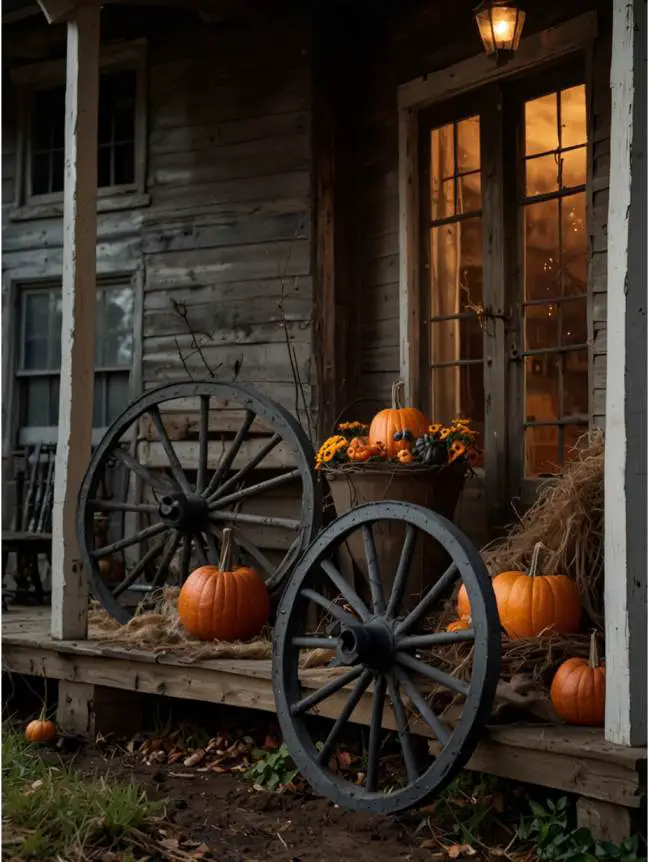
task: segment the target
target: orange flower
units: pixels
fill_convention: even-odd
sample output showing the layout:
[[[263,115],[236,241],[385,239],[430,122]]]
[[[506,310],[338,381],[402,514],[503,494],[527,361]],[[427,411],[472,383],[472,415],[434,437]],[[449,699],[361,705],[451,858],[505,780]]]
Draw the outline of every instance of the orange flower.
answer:
[[[399,451],[397,456],[398,460],[401,464],[410,464],[414,461],[412,453],[409,450],[405,449]]]
[[[465,454],[467,450],[464,444],[460,443],[459,441],[455,441],[452,445],[449,450],[449,463],[454,461],[459,457]]]

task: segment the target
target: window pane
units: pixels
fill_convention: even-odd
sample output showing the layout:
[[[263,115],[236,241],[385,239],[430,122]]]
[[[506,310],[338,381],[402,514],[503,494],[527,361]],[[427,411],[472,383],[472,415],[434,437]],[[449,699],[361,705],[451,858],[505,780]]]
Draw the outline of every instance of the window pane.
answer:
[[[132,144],[121,144],[114,147],[114,176],[113,181],[115,185],[120,185],[132,183],[135,178],[134,153],[134,149]]]
[[[481,176],[479,172],[466,174],[458,178],[458,212],[463,213],[468,213],[480,210],[481,206]]]
[[[586,182],[586,116],[584,87],[580,86],[531,101],[525,107],[527,197],[538,194],[553,195],[549,200],[537,203],[524,203],[524,277],[525,281],[524,342],[526,351],[547,351],[542,354],[526,357],[524,378],[526,423],[549,423],[526,429],[526,469],[528,475],[535,476],[555,472],[568,456],[581,426],[566,426],[565,420],[574,416],[586,417],[588,413],[588,349],[565,350],[588,343],[587,290],[588,259],[585,191],[561,197],[559,188],[583,187]],[[529,158],[530,154],[556,150],[552,155]],[[557,128],[557,122],[561,127],[561,140]]]
[[[480,166],[480,125],[478,116],[473,116],[462,121],[457,124],[458,145],[458,157],[457,172],[465,172],[479,170]]]
[[[42,194],[46,194],[50,192],[50,152],[38,153],[33,155],[32,160],[32,178],[31,176],[32,186],[31,193],[35,195]]]
[[[107,407],[106,424],[110,423],[116,419],[118,415],[126,409],[129,403],[131,395],[130,391],[129,374],[112,374],[107,377]]]
[[[64,183],[64,150],[57,150],[52,152],[51,157],[51,170],[52,168],[50,187],[49,192],[58,192],[63,191]]]
[[[112,151],[109,146],[103,145],[98,149],[98,187],[102,188],[112,185],[111,164]]]
[[[101,320],[102,330],[100,362],[102,366],[130,366],[132,361],[133,345],[133,309],[134,301],[133,290],[129,287],[104,290],[101,305]]]
[[[45,427],[50,426],[50,383],[49,378],[34,378],[25,380],[25,422],[26,426]]]
[[[552,200],[528,205],[525,210],[525,300],[540,300],[554,298],[561,294],[561,276],[560,263],[561,259],[559,239],[559,200]]]
[[[50,369],[49,346],[49,296],[48,292],[24,294],[22,312],[24,319],[24,334],[25,340],[21,366],[21,370],[46,370]]]
[[[31,146],[34,151],[41,151],[48,150],[54,147],[62,147],[64,138],[65,102],[65,86],[38,91],[34,95],[32,105],[31,130]]]
[[[557,93],[552,93],[545,96],[529,101],[525,105],[525,152],[526,156],[555,150],[559,147],[558,132]]]
[[[561,144],[563,148],[585,144],[587,139],[586,101],[584,84],[561,91]]]

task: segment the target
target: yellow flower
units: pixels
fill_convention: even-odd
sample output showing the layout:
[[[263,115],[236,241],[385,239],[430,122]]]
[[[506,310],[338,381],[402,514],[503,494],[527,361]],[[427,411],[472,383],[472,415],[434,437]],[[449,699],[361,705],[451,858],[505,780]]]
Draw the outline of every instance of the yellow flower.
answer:
[[[338,425],[338,430],[360,430],[369,427],[363,423],[356,421],[352,422],[348,422],[342,423]]]
[[[447,438],[450,434],[452,429],[448,428],[442,428],[439,434],[440,439],[443,440]]]
[[[430,425],[428,429],[428,433],[435,434],[439,433],[442,429],[442,425],[439,423],[431,425]]]

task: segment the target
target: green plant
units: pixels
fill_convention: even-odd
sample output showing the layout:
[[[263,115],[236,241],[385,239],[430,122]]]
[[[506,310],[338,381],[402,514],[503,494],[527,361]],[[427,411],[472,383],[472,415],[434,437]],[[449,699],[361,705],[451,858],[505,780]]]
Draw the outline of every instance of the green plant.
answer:
[[[23,858],[51,858],[72,859],[93,848],[109,846],[130,838],[156,819],[164,811],[164,803],[150,801],[133,783],[125,784],[99,777],[89,778],[64,767],[46,764],[21,734],[5,725],[2,734],[2,771],[3,845],[11,848],[12,853]]]
[[[287,744],[283,743],[275,751],[267,751],[263,749],[253,751],[255,762],[246,774],[247,778],[253,781],[258,786],[270,791],[274,791],[293,782],[298,773],[288,751]]]
[[[544,806],[530,800],[531,815],[522,818],[519,834],[521,839],[536,847],[537,855],[537,862],[604,862],[604,860],[619,860],[619,862],[646,862],[646,856],[641,851],[641,838],[636,835],[627,839],[620,845],[594,839],[587,828],[573,829],[570,821],[569,802],[567,797],[562,797],[556,803],[548,799]]]

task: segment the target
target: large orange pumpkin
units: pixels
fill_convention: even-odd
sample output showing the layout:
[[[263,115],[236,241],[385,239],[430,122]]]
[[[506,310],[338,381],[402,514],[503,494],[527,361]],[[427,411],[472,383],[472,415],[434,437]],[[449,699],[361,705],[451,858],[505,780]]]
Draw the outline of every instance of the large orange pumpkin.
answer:
[[[591,635],[590,655],[588,660],[581,658],[571,658],[562,663],[558,669],[553,680],[550,693],[553,706],[560,718],[572,725],[603,726],[605,715],[605,666],[599,662],[595,633]]]
[[[580,630],[581,614],[581,602],[578,589],[574,581],[562,574],[544,575],[539,573],[540,554],[543,549],[542,543],[536,543],[533,553],[529,573],[518,571],[506,571],[495,576],[492,581],[501,624],[511,638],[535,637],[549,631],[566,634],[574,634]],[[466,591],[463,585],[458,593],[457,604],[458,615],[462,618],[470,616],[470,607]]]
[[[265,583],[253,568],[239,566],[233,568],[231,564],[232,542],[232,529],[226,528],[223,532],[223,543],[219,566],[210,565],[194,570],[181,589],[178,600],[178,612],[181,621],[188,633],[202,640],[216,640],[229,641],[246,640],[258,635],[270,615],[270,601]]]
[[[381,411],[374,417],[370,425],[369,436],[370,445],[383,445],[388,458],[397,457],[400,451],[411,449],[416,439],[423,436],[428,430],[429,423],[423,413],[415,408],[401,406],[401,389],[404,383],[398,382],[392,385],[392,407]]]

